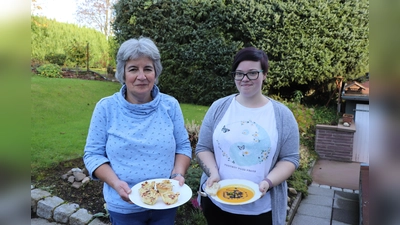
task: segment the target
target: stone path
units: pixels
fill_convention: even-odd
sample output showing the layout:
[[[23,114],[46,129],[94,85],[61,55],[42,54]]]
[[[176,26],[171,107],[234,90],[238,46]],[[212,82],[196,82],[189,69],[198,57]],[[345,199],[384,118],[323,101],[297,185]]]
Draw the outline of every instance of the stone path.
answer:
[[[313,182],[308,189],[308,196],[303,198],[292,221],[291,225],[359,225],[360,217],[360,213],[359,192],[358,187],[359,185],[360,163],[350,163],[325,160],[319,160],[314,164],[311,174]]]

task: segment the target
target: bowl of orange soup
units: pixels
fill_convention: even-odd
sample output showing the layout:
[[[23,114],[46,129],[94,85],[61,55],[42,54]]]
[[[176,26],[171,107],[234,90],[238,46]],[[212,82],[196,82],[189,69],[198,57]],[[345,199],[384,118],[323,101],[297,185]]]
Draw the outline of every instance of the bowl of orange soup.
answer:
[[[220,187],[218,191],[216,196],[212,196],[215,200],[225,204],[238,205],[243,204],[247,204],[253,202],[261,197],[261,193],[259,190],[258,184],[254,183],[254,182],[242,179],[228,179],[219,181]]]

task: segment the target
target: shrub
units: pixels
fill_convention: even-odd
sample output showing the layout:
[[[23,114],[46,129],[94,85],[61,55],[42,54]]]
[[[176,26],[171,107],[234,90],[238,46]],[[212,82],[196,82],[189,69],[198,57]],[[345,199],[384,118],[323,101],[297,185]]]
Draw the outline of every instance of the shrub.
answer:
[[[197,193],[198,190],[200,185],[200,179],[203,171],[198,164],[196,160],[192,159],[191,162],[191,164],[189,168],[185,177],[185,181],[187,185],[191,188],[194,194]]]
[[[288,186],[294,188],[297,192],[301,192],[304,196],[307,196],[308,194],[308,185],[311,183],[312,179],[310,175],[308,174],[308,170],[300,169],[298,169],[291,175],[287,181],[288,182]]]
[[[317,156],[318,155],[314,154],[316,152],[309,149],[305,146],[301,144],[300,147],[299,153],[300,155],[299,169],[309,170],[311,168],[312,164],[312,162],[316,160]]]
[[[191,123],[186,123],[185,126],[187,130],[189,136],[189,140],[192,148],[192,155],[193,159],[195,157],[195,153],[194,153],[198,139],[200,129],[200,125],[196,124],[194,120],[193,119]]]
[[[313,92],[308,98],[329,98],[333,81],[338,76],[342,76],[345,80],[356,78],[368,71],[369,59],[368,1],[316,1],[300,0],[296,1],[266,0],[251,1],[215,0],[168,0],[119,0],[115,5],[115,19],[113,26],[116,40],[119,44],[132,37],[147,36],[155,41],[160,51],[164,68],[160,81],[160,88],[166,93],[178,97],[180,102],[207,105],[211,104],[215,99],[236,92],[235,86],[229,74],[233,57],[239,49],[251,45],[265,50],[269,57],[271,67],[264,86],[271,94],[286,92],[285,96],[291,96],[298,101],[304,101],[304,93]]]
[[[313,117],[314,111],[312,108],[308,108],[298,103],[292,102],[288,102],[284,101],[283,103],[292,111],[298,124],[299,128],[300,135],[305,135],[306,132],[309,128],[310,127],[314,125]]]
[[[198,139],[200,129],[200,125],[196,124],[194,120],[193,119],[190,123],[186,123],[185,126],[189,135],[189,138],[192,149],[192,157],[191,164],[187,172],[186,179],[186,184],[192,189],[193,193],[196,193],[198,189],[199,188],[201,175],[203,171],[202,170],[195,159],[195,150]]]
[[[55,65],[63,66],[66,60],[66,55],[64,54],[50,53],[45,56],[45,60],[52,64],[57,64]]]
[[[65,50],[67,57],[67,63],[70,64],[71,64],[77,67],[86,65],[87,61],[86,63],[87,56],[86,58],[86,47],[84,43],[79,41],[76,39],[74,39],[71,43]]]
[[[62,78],[61,69],[61,67],[55,64],[46,64],[37,68],[38,75],[41,76],[51,78]]]

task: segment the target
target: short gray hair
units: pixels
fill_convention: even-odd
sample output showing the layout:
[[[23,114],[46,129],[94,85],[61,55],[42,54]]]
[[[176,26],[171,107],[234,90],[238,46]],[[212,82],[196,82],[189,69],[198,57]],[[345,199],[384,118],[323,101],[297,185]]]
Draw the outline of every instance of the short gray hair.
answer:
[[[150,58],[153,62],[155,69],[155,76],[156,78],[155,83],[158,84],[158,78],[162,72],[161,57],[158,49],[154,42],[150,38],[144,37],[140,37],[138,40],[133,38],[126,41],[121,45],[118,51],[117,55],[116,64],[117,62],[115,77],[121,84],[125,84],[125,67],[126,61],[132,59],[136,59],[142,57],[146,57]]]

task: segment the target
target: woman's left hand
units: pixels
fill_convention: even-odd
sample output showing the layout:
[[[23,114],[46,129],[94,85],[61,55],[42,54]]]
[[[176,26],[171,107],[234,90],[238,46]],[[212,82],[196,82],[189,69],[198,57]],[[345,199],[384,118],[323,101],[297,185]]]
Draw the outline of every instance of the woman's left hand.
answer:
[[[184,186],[183,185],[185,182],[185,178],[184,177],[179,175],[179,176],[174,177],[173,179],[178,181],[180,186]]]
[[[269,188],[269,186],[268,182],[267,182],[263,180],[263,182],[262,180],[259,184],[259,189],[262,194],[261,197],[263,197],[267,192]]]

